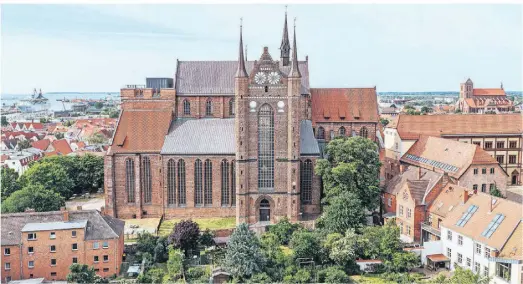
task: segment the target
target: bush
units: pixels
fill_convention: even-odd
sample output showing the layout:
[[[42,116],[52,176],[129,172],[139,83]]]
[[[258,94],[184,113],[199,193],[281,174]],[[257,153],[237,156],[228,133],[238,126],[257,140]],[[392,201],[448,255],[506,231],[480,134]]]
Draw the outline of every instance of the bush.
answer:
[[[186,253],[184,254],[188,256],[189,250],[193,250],[197,248],[198,242],[200,235],[200,230],[198,224],[190,220],[182,220],[174,226],[172,233],[169,235],[168,242],[178,248],[182,249]]]
[[[138,253],[144,254],[145,253],[149,253],[150,255],[154,255],[155,253],[155,249],[158,237],[155,236],[148,232],[144,232],[142,233],[138,233],[137,243],[136,248]]]
[[[288,245],[293,233],[300,228],[301,228],[300,224],[295,223],[295,224],[291,223],[288,219],[287,217],[282,218],[277,224],[269,226],[269,232],[275,234],[278,238],[279,241],[281,245]]]
[[[169,253],[169,258],[167,262],[168,275],[171,281],[174,280],[178,279],[182,274],[183,270],[183,253],[178,249],[174,249],[172,245],[168,247]]]
[[[253,275],[246,283],[273,283],[273,281],[269,275],[267,273],[263,272],[264,273],[258,273]]]
[[[294,259],[303,258],[311,258],[316,261],[320,260],[320,256],[322,249],[320,243],[318,239],[314,233],[304,229],[300,229],[302,230],[295,231],[292,236],[290,243],[290,247],[294,250]]]
[[[206,229],[200,236],[198,241],[200,245],[207,247],[209,247],[215,245],[215,243],[213,239],[214,237],[214,233],[208,229]]]
[[[186,278],[187,281],[192,282],[208,282],[210,276],[207,271],[207,270],[201,267],[190,267],[185,274]]]
[[[318,281],[321,283],[347,283],[349,282],[349,278],[342,268],[338,266],[332,266],[321,270],[318,273]]]

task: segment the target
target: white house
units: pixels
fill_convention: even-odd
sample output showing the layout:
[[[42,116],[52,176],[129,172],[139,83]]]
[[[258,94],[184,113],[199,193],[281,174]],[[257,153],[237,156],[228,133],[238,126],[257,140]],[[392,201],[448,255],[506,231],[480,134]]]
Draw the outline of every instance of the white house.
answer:
[[[467,201],[456,206],[441,223],[441,242],[442,252],[449,260],[450,269],[454,270],[457,266],[471,270],[483,276],[491,276],[491,283],[511,283],[518,284],[522,283],[523,245],[522,205],[508,200],[493,197],[482,193],[472,195]]]

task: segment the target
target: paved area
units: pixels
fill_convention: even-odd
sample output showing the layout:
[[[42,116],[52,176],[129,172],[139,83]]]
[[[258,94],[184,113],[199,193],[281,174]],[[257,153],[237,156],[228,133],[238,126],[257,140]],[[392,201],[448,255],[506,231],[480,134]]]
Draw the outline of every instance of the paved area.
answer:
[[[84,199],[72,200],[66,201],[66,208],[72,210],[77,210],[77,207],[80,206],[82,207],[82,210],[95,210],[93,209],[100,210],[102,206],[103,207],[105,203],[105,199],[101,196],[97,196],[89,199]]]
[[[160,224],[160,218],[145,218],[143,219],[125,219],[124,235],[126,239],[133,239],[137,237],[138,233],[147,232],[156,235],[158,231],[158,228]]]

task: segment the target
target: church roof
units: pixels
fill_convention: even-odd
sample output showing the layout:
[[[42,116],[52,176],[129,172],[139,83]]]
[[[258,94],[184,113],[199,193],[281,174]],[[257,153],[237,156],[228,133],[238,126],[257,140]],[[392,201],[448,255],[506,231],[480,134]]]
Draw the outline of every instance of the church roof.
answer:
[[[377,122],[379,118],[377,102],[377,96],[375,88],[311,88],[312,106],[312,119],[314,123],[321,122],[361,121],[364,122]]]
[[[165,137],[165,141],[160,154],[191,155],[207,155],[211,154],[220,155],[235,155],[236,151],[236,144],[234,130],[234,119],[216,119],[193,119],[185,120],[179,119],[174,121],[169,134]],[[300,133],[300,150],[302,155],[319,155],[319,148],[312,130],[312,123],[306,120],[301,122]]]
[[[474,88],[473,91],[473,95],[476,96],[506,96],[504,89],[500,88]]]
[[[175,82],[176,94],[181,96],[188,95],[208,96],[211,95],[233,95],[235,90],[235,75],[238,68],[238,61],[178,61]],[[309,74],[307,61],[299,61],[299,68],[301,75],[301,94],[309,94]],[[280,61],[280,69],[286,77],[289,73],[292,66],[282,66]],[[254,66],[254,61],[246,61],[245,66],[249,74]]]

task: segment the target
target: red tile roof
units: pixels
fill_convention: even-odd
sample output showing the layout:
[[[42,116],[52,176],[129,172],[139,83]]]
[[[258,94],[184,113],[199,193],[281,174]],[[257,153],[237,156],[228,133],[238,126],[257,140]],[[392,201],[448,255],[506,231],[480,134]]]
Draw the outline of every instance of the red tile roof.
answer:
[[[46,151],[49,146],[51,143],[52,142],[48,139],[41,139],[43,140],[36,141],[31,143],[32,147],[39,149],[43,151]]]
[[[476,96],[505,96],[506,94],[504,90],[505,89],[497,88],[474,88],[473,91],[473,95]]]
[[[377,96],[375,88],[311,88],[312,108],[312,120],[313,124],[318,122],[349,121],[378,122],[379,118],[377,100]]]
[[[58,153],[56,154],[66,155],[73,152],[68,142],[64,139],[59,139],[61,140],[56,140],[51,143],[53,144],[51,144],[54,149],[54,152]],[[48,155],[47,153],[46,156]]]
[[[420,135],[439,136],[449,135],[500,134],[516,134],[520,135],[523,131],[523,114],[516,114],[471,114],[419,115],[399,115],[394,123],[389,124],[392,128],[396,128],[401,139],[410,140],[414,140],[418,139]]]
[[[171,109],[162,109],[154,110],[124,110],[121,115],[110,151],[113,153],[124,152],[159,152],[162,147],[172,119],[173,113]]]

